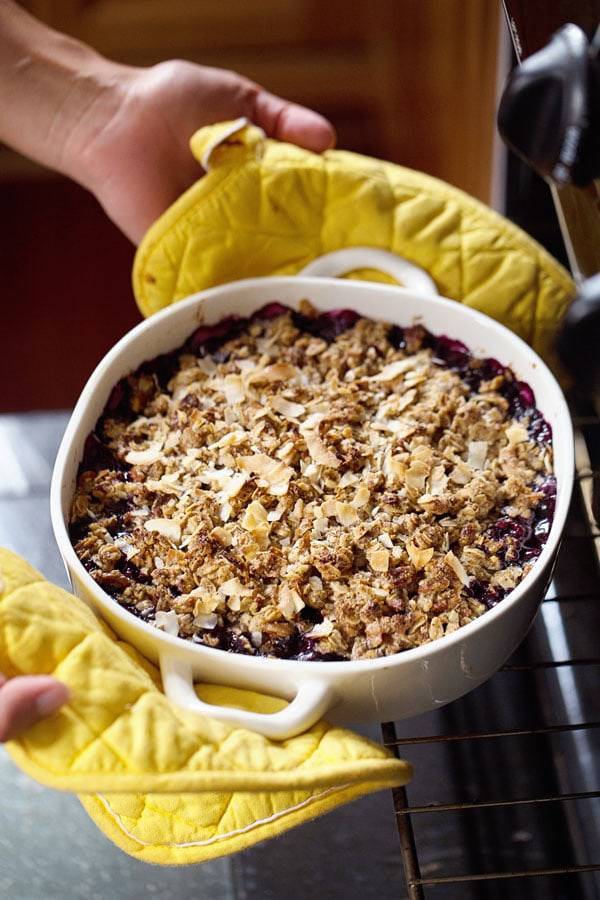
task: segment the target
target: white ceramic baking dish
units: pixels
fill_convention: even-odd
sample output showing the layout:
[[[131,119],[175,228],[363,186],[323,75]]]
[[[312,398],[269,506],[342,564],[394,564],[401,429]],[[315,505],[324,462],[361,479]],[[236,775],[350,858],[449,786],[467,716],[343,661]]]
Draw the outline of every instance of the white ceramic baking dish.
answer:
[[[225,284],[200,293],[170,307],[140,324],[118,342],[93,372],[75,408],[58,453],[51,487],[51,513],[55,535],[75,593],[89,603],[120,636],[161,667],[165,693],[176,705],[188,711],[244,726],[276,739],[285,739],[304,730],[325,714],[331,722],[400,720],[442,706],[479,685],[500,667],[522,639],[549,584],[571,496],[573,477],[573,437],[569,413],[562,393],[552,374],[530,347],[497,322],[461,304],[432,295],[433,284],[426,274],[380,251],[354,250],[320,259],[309,267],[311,274],[337,274],[361,267],[389,270],[412,288],[308,276],[257,278]],[[273,299],[295,308],[306,297],[320,310],[348,307],[368,316],[407,326],[417,320],[434,333],[462,339],[475,355],[496,357],[532,386],[538,406],[553,428],[557,496],[556,511],[547,543],[528,577],[498,605],[473,622],[447,636],[401,654],[372,660],[316,662],[253,657],[224,652],[168,635],[128,613],[96,584],[79,561],[69,540],[66,523],[86,436],[92,431],[115,383],[143,362],[177,347],[203,322],[211,324],[232,313],[247,315]],[[193,686],[195,680],[252,689],[292,701],[281,711],[267,715],[234,708],[216,707],[199,700]]]

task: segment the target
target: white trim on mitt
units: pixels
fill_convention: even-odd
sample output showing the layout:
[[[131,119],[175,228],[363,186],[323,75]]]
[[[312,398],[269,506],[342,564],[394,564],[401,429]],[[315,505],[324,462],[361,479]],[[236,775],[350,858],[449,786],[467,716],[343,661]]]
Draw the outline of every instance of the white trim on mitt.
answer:
[[[125,834],[134,841],[143,846],[157,846],[162,847],[185,848],[199,846],[206,846],[251,831],[256,827],[276,821],[283,816],[301,809],[320,799],[325,797],[332,793],[348,788],[352,784],[344,784],[326,790],[309,798],[294,806],[278,812],[266,818],[257,820],[242,828],[201,841],[157,843],[143,840],[131,833],[122,821],[121,816],[113,810],[107,798],[101,794],[96,795],[107,811]]]

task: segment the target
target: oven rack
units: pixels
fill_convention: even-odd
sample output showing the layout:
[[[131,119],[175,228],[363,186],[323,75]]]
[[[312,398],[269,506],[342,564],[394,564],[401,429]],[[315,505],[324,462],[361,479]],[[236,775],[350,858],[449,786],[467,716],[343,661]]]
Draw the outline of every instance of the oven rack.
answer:
[[[600,641],[596,640],[597,652],[577,653],[565,639],[565,623],[591,632],[600,621],[600,531],[593,510],[598,508],[594,494],[600,483],[600,467],[595,468],[591,460],[600,454],[600,418],[589,412],[572,412],[576,439],[576,479],[573,501],[553,584],[524,643],[488,684],[496,688],[507,673],[536,681],[535,690],[545,690],[539,708],[528,709],[524,721],[517,724],[504,723],[503,716],[511,707],[487,710],[486,727],[465,728],[470,718],[461,707],[469,706],[471,715],[482,700],[482,688],[442,710],[440,730],[403,734],[404,724],[382,723],[382,742],[398,756],[404,754],[415,763],[414,784],[391,791],[408,900],[426,900],[430,897],[504,897],[576,898],[600,898],[600,753],[594,754],[594,745],[600,751],[600,704],[593,704],[594,686],[600,684]],[[504,795],[501,777],[499,793],[479,794],[480,784],[470,786],[459,760],[454,769],[457,780],[468,785],[464,796],[452,799],[410,800],[419,787],[418,753],[423,746],[446,753],[466,752],[470,759],[482,759],[494,770],[494,758],[503,747],[499,764],[507,758],[506,745],[517,746],[517,758],[531,759],[537,740],[546,743],[542,769],[547,769],[550,789],[540,790],[530,784],[514,796]],[[490,866],[490,854],[482,851],[472,825],[464,823],[466,817],[490,815],[499,811],[519,822],[516,834],[534,838],[533,829],[544,822],[552,809],[553,845],[558,841],[569,850],[556,858],[553,854],[509,853],[509,864],[503,865],[501,852]],[[424,856],[431,856],[431,839],[424,851],[416,831],[421,820],[435,820],[444,831],[443,817],[452,814],[462,820],[458,831],[471,866],[451,866]],[[538,680],[550,676],[554,683],[541,685]],[[510,770],[504,774],[505,785],[510,781]]]

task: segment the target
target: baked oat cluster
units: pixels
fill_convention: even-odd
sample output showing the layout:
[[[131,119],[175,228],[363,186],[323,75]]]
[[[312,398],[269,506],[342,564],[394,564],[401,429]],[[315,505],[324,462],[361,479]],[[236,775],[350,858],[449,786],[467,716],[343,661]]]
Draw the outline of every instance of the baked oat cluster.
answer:
[[[132,613],[173,635],[229,651],[306,660],[364,659],[393,654],[442,637],[483,614],[521,581],[539,555],[550,529],[555,499],[550,428],[537,409],[531,389],[495,360],[473,358],[461,342],[434,336],[418,325],[403,329],[340,310],[320,315],[305,301],[299,313],[272,302],[247,320],[234,318],[198,330],[181,349],[147,363],[117,385],[85,449],[71,512],[71,536],[77,555],[100,586]]]

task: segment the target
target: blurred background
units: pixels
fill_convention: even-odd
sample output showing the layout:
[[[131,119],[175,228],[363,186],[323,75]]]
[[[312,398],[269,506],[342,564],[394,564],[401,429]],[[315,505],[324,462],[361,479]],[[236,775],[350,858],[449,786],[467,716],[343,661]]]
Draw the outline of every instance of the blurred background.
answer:
[[[487,202],[497,203],[499,176],[494,130],[497,84],[510,56],[499,0],[292,0],[32,0],[21,4],[47,23],[86,42],[110,58],[136,65],[148,65],[174,57],[237,70],[283,96],[314,108],[334,121],[341,147],[401,163],[445,179]],[[0,148],[1,272],[3,292],[0,412],[71,407],[92,369],[112,344],[139,320],[129,281],[134,249],[105,216],[93,197],[75,184],[42,169],[5,148]]]
[[[328,900],[404,900],[423,897],[417,879],[429,879],[426,897],[463,900],[600,900],[598,761],[600,757],[598,666],[600,532],[590,515],[592,489],[600,470],[600,422],[585,409],[579,420],[586,434],[578,433],[578,490],[553,585],[526,643],[497,677],[456,703],[398,727],[401,750],[418,772],[406,798],[396,795],[396,818],[389,793],[367,797],[264,845],[187,870],[152,868],[125,856],[98,833],[73,796],[46,790],[19,772],[0,746],[0,899],[5,900],[134,900],[141,898],[236,900],[324,897]],[[239,71],[277,93],[319,110],[336,124],[340,147],[395,161],[449,181],[510,216],[565,262],[564,249],[547,185],[504,149],[494,131],[499,92],[514,61],[500,0],[168,0],[28,0],[22,4],[46,22],[89,43],[110,58],[141,66],[176,57]],[[92,369],[112,344],[139,319],[129,282],[134,250],[86,191],[0,147],[0,269],[2,289],[0,383],[0,543],[24,555],[51,580],[68,587],[49,521],[48,491],[53,461],[72,406]],[[510,0],[513,15],[527,19],[525,56],[540,48],[554,29],[572,19],[591,33],[600,18],[600,0]],[[408,885],[400,859],[396,820],[401,828]],[[405,811],[410,811],[417,847],[411,844]],[[372,724],[363,732],[381,742],[379,727]]]

